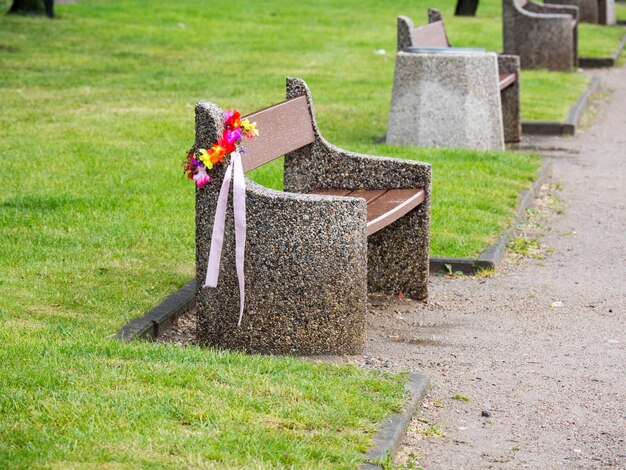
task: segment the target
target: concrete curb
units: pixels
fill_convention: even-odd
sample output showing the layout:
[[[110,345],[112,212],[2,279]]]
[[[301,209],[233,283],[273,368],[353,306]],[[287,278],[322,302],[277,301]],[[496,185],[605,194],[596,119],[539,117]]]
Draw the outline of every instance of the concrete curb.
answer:
[[[626,43],[626,35],[623,36],[618,45],[618,48],[608,57],[579,57],[579,67],[584,68],[602,68],[613,67],[621,54],[624,47]]]
[[[568,116],[565,122],[547,121],[526,121],[522,122],[522,134],[529,135],[574,135],[581,119],[588,104],[589,97],[599,89],[600,81],[600,77],[593,77],[589,85],[579,98],[575,105],[571,108]]]
[[[181,288],[165,299],[157,306],[141,317],[132,319],[119,330],[116,335],[116,339],[123,341],[131,341],[137,339],[141,339],[153,341],[158,337],[162,330],[168,326],[176,319],[195,305],[195,300],[196,282],[194,278]]]
[[[514,232],[517,224],[524,220],[526,216],[526,210],[530,205],[542,186],[552,174],[552,163],[546,158],[544,158],[536,179],[532,187],[524,192],[521,197],[517,212],[511,225],[498,239],[494,244],[489,246],[482,251],[476,259],[466,258],[455,258],[431,257],[430,262],[430,273],[435,274],[441,272],[446,273],[450,270],[453,272],[461,272],[465,274],[475,274],[482,269],[494,269],[504,256],[506,252],[506,246],[511,236]]]
[[[360,466],[360,470],[383,469],[382,465],[376,462],[385,460],[388,456],[392,456],[398,449],[406,433],[411,418],[425,394],[430,381],[428,377],[415,373],[410,374],[407,382],[405,388],[409,394],[409,398],[403,411],[388,418],[383,422],[374,440],[374,447],[367,452],[367,462]]]

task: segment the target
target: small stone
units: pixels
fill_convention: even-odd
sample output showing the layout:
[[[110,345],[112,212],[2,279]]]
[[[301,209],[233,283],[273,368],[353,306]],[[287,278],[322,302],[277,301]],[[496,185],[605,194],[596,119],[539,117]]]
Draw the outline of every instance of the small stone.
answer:
[[[562,308],[564,305],[565,304],[561,301],[556,301],[550,304],[551,309],[552,308]]]
[[[481,412],[481,416],[484,417],[491,417],[491,412],[484,410]]]

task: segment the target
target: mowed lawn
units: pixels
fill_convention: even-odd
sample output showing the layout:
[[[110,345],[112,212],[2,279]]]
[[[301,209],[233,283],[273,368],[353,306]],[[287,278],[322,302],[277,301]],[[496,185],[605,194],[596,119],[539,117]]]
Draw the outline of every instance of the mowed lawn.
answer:
[[[402,406],[402,376],[367,374],[354,368],[317,365],[292,358],[256,357],[162,344],[119,344],[111,338],[120,325],[148,310],[194,275],[194,201],[192,184],[183,178],[180,163],[193,140],[193,103],[203,98],[248,112],[283,99],[285,75],[304,77],[312,88],[321,129],[331,141],[347,148],[371,153],[424,160],[433,163],[432,254],[472,257],[509,224],[520,191],[529,185],[539,166],[538,158],[520,154],[395,148],[371,143],[385,132],[393,65],[396,14],[424,17],[425,2],[360,2],[357,7],[335,0],[309,4],[280,1],[246,4],[192,1],[84,1],[58,5],[59,20],[0,16],[0,381],[0,467],[69,467],[79,465],[214,467],[222,468],[283,466],[354,468],[361,460],[382,417]],[[279,162],[252,176],[270,187],[282,187]],[[534,94],[538,103],[546,90],[560,91],[557,77]],[[387,49],[387,55],[375,55],[376,49]],[[469,28],[478,35],[482,26]]]

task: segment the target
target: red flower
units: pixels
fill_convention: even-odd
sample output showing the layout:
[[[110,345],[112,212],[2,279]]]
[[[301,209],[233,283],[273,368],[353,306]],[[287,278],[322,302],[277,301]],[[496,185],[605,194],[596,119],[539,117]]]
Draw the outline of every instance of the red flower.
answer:
[[[230,142],[224,138],[219,138],[217,141],[217,145],[223,148],[224,150],[224,155],[230,154],[232,152],[236,149],[236,147],[234,143]]]
[[[227,110],[226,115],[225,128],[228,130],[232,130],[236,129],[240,127],[241,123],[240,121],[241,117],[240,113],[236,110]]]

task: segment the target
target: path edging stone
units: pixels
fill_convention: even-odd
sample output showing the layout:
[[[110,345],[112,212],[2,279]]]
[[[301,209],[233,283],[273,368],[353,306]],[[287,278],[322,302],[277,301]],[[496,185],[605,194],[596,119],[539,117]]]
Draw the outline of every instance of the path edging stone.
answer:
[[[116,334],[116,339],[124,341],[131,341],[137,339],[141,339],[153,341],[159,336],[163,329],[170,325],[173,321],[192,308],[195,304],[196,279],[194,278],[188,282],[182,287],[166,298],[158,305],[142,316],[131,320],[122,327]]]
[[[411,418],[425,394],[431,380],[426,376],[416,373],[411,373],[405,385],[405,389],[409,395],[407,402],[402,412],[393,415],[387,418],[381,425],[377,434],[374,439],[374,446],[367,453],[367,462],[360,466],[360,470],[364,470],[383,469],[382,465],[378,462],[385,460],[389,456],[393,456],[398,449],[406,433]]]
[[[457,272],[461,272],[465,274],[475,274],[481,270],[486,269],[494,269],[504,256],[506,252],[506,246],[511,236],[516,231],[516,225],[526,218],[526,210],[539,192],[541,187],[548,179],[552,173],[552,164],[550,160],[544,157],[539,171],[532,187],[522,193],[516,214],[509,228],[500,236],[496,242],[483,250],[476,259],[468,258],[459,258],[431,257],[430,262],[430,270],[431,274],[441,272],[447,273],[448,271]]]
[[[570,110],[569,114],[565,122],[551,121],[522,121],[522,134],[527,135],[566,135],[573,136],[578,126],[586,108],[590,98],[599,88],[601,82],[599,77],[593,77],[589,85],[581,95],[578,100]]]
[[[618,48],[608,57],[579,57],[579,66],[582,68],[602,68],[613,67],[616,63],[618,59],[621,54],[626,43],[626,35],[623,36],[618,45]],[[626,24],[624,23],[616,23],[619,24]]]

